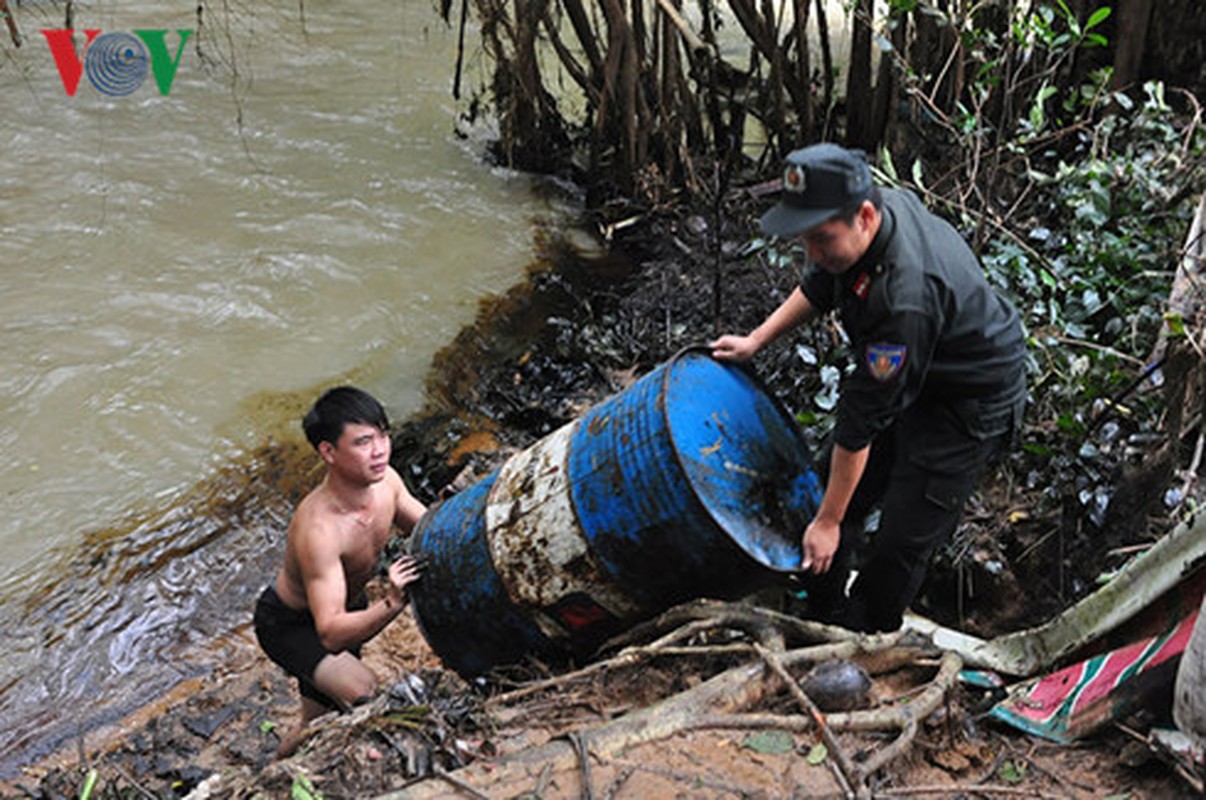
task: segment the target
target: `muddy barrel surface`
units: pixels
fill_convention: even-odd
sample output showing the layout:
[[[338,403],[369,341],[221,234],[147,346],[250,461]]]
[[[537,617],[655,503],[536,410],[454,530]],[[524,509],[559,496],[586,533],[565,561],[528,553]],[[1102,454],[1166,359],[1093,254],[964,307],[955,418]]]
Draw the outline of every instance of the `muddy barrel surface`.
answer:
[[[649,373],[627,389],[508,460],[499,470],[427,512],[412,535],[410,552],[428,557],[428,567],[412,593],[415,615],[428,642],[446,665],[468,677],[520,658],[523,654],[579,650],[684,600],[699,597],[734,598],[800,565],[800,537],[820,501],[821,487],[800,432],[778,403],[742,368],[720,363],[699,351],[687,351]]]

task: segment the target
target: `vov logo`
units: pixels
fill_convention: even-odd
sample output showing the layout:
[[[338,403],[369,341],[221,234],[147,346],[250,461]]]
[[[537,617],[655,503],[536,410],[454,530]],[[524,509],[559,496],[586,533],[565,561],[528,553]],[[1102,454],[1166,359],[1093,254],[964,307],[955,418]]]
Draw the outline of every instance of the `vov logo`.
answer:
[[[129,95],[144,84],[149,66],[161,94],[169,95],[185,44],[194,31],[190,29],[176,29],[179,41],[174,57],[169,52],[166,40],[169,31],[165,29],[146,29],[129,32],[118,31],[105,33],[98,29],[85,29],[84,57],[77,54],[73,39],[75,31],[70,29],[44,29],[40,32],[46,38],[67,95],[74,96],[84,73],[97,91],[108,96],[119,97]]]

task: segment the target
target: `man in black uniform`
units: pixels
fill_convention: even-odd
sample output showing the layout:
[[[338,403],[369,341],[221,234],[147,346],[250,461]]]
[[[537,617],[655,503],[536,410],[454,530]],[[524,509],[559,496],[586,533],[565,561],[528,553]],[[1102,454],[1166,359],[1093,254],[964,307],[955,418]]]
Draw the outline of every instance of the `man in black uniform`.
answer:
[[[781,201],[760,219],[764,234],[797,238],[806,246],[809,260],[799,286],[764,322],[746,336],[725,335],[710,344],[715,358],[745,361],[790,329],[835,309],[850,340],[855,366],[842,380],[836,423],[822,467],[827,487],[816,515],[804,532],[802,568],[815,574],[808,586],[811,614],[857,631],[894,631],[918,592],[933,550],[951,536],[985,465],[1007,445],[1020,421],[1025,398],[1024,337],[1018,313],[988,285],[977,259],[952,226],[927,211],[911,192],[875,187],[863,154],[828,143],[793,151],[786,160]],[[847,599],[844,590],[866,515],[879,504],[881,520]]]

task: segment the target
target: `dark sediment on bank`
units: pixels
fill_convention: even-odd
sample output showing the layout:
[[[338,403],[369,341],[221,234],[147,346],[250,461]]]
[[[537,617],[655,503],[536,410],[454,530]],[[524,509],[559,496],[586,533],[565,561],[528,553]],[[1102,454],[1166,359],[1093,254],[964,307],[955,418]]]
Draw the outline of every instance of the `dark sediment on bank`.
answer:
[[[722,220],[723,243],[717,248],[714,233],[718,225],[697,214],[656,212],[630,207],[613,207],[611,216],[587,223],[603,230],[618,221],[628,221],[590,253],[560,234],[545,232],[538,239],[539,257],[529,270],[527,281],[500,297],[484,300],[477,321],[437,354],[427,382],[425,408],[402,425],[395,437],[395,466],[412,480],[412,489],[429,498],[466,467],[478,474],[498,463],[497,452],[523,448],[576,418],[587,408],[617,392],[682,349],[707,342],[719,332],[751,328],[791,290],[795,275],[789,270],[773,271],[737,254],[749,231],[745,219]]]

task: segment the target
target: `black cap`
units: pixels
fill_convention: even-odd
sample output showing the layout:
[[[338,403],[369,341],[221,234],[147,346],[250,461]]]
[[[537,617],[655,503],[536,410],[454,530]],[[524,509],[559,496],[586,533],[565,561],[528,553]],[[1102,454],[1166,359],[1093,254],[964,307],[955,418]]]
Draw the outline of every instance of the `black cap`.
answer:
[[[785,159],[782,196],[779,202],[761,217],[760,226],[764,234],[782,237],[798,235],[834,218],[867,198],[872,186],[872,178],[865,154],[859,150],[850,150],[834,144],[821,143],[793,151]]]

